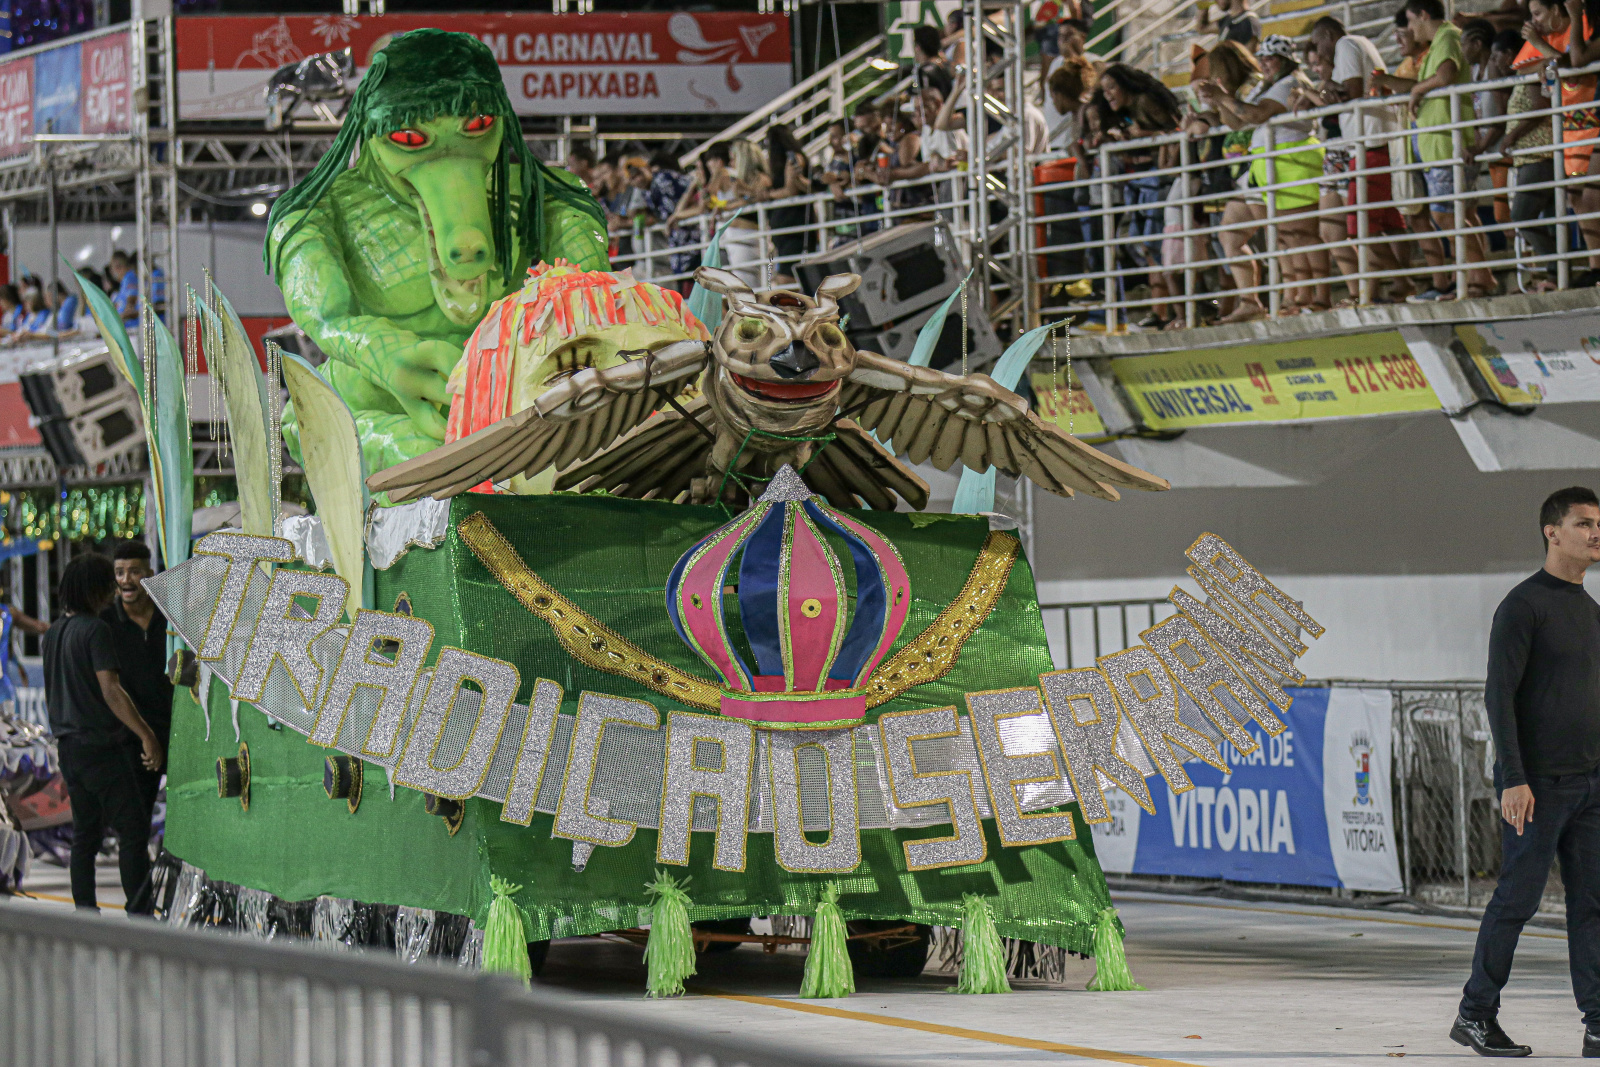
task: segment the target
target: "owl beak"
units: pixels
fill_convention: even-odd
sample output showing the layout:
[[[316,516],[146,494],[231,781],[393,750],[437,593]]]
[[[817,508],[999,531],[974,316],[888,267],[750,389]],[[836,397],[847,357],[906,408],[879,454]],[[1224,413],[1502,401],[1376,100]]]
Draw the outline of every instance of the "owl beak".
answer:
[[[807,346],[792,343],[787,347],[770,358],[769,365],[781,378],[792,380],[805,376],[820,366],[820,362]]]

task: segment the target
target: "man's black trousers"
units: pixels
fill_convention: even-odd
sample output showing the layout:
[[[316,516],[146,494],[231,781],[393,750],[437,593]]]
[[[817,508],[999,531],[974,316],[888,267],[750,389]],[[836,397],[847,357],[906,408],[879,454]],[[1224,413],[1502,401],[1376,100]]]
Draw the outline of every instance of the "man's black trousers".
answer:
[[[1600,770],[1549,778],[1529,776],[1535,803],[1532,820],[1520,836],[1502,819],[1502,868],[1497,886],[1480,925],[1471,976],[1465,987],[1459,1014],[1472,1021],[1495,1017],[1500,1005],[1500,992],[1509,979],[1516,945],[1524,925],[1536,912],[1554,860],[1558,859],[1566,894],[1569,961],[1575,998],[1588,1028],[1600,1033]],[[1500,787],[1497,767],[1495,789]]]
[[[137,754],[123,743],[98,741],[69,734],[58,741],[59,758],[73,812],[73,837],[70,854],[70,878],[74,905],[91,908],[97,907],[95,861],[108,828],[118,838],[120,875],[129,914],[148,914],[152,909],[149,846],[151,823]]]

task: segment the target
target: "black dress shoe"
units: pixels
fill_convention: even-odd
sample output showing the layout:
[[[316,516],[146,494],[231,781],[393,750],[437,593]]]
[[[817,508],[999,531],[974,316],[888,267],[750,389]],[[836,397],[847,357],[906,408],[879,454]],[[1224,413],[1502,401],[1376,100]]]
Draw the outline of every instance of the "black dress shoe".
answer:
[[[1468,1020],[1458,1016],[1450,1032],[1450,1038],[1459,1044],[1470,1047],[1481,1056],[1496,1057],[1525,1057],[1531,1055],[1531,1047],[1513,1042],[1500,1026],[1495,1018],[1480,1021]],[[1586,1051],[1588,1046],[1586,1033]],[[1600,1055],[1598,1048],[1595,1055]]]
[[[1586,1029],[1582,1049],[1582,1058],[1600,1058],[1600,1029]]]

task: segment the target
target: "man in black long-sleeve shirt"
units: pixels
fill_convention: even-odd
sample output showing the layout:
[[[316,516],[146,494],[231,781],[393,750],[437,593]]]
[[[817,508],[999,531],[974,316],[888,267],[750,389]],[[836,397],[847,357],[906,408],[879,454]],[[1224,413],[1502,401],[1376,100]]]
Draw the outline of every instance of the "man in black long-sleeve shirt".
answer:
[[[1511,1040],[1496,1022],[1501,990],[1508,981],[1516,944],[1525,923],[1536,913],[1553,861],[1559,858],[1566,892],[1569,960],[1575,996],[1585,1022],[1582,1056],[1600,1058],[1600,606],[1583,589],[1584,572],[1600,559],[1600,501],[1590,489],[1572,488],[1553,493],[1540,510],[1547,555],[1544,568],[1512,589],[1496,611],[1490,637],[1486,703],[1497,757],[1495,771],[1502,807],[1502,868],[1497,887],[1481,922],[1473,964],[1451,1037],[1485,1056],[1527,1056],[1532,1050]]]

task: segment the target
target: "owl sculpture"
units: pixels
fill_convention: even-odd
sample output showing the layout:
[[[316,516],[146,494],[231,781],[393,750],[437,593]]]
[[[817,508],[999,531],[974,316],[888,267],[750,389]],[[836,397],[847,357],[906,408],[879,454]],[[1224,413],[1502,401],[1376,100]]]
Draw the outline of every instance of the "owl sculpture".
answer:
[[[612,367],[591,367],[557,382],[525,408],[444,446],[370,477],[367,484],[396,503],[422,496],[446,499],[486,482],[498,484],[555,470],[555,489],[604,490],[623,497],[744,505],[785,465],[792,466],[812,489],[835,506],[892,510],[898,497],[915,510],[926,506],[929,488],[900,458],[946,471],[959,460],[975,472],[992,466],[1064,497],[1079,492],[1116,501],[1119,488],[1166,489],[1166,481],[1108,456],[1036,417],[1022,398],[981,373],[954,375],[855,349],[839,325],[839,301],[861,283],[854,273],[827,277],[811,297],[785,289],[756,292],[729,271],[700,267],[696,280],[725,299],[723,321],[710,342],[669,342]],[[691,400],[679,398],[690,385],[698,385]]]

